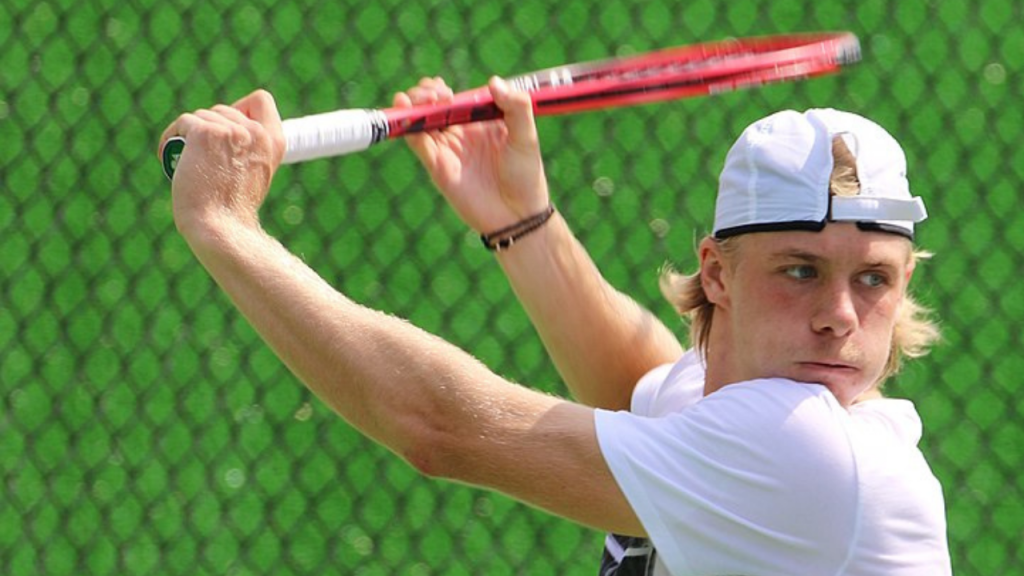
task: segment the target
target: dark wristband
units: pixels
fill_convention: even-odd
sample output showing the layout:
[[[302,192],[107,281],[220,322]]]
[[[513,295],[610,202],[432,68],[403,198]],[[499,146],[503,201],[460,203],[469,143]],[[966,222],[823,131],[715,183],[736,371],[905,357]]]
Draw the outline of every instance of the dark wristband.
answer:
[[[539,228],[548,221],[555,211],[554,205],[549,205],[544,211],[520,221],[512,225],[493,232],[481,235],[481,240],[487,249],[493,251],[501,251],[510,248],[518,240]]]

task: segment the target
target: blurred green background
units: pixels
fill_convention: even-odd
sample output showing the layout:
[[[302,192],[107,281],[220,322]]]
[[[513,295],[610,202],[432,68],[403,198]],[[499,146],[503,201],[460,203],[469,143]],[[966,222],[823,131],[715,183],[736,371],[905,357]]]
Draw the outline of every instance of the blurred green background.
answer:
[[[657,270],[666,262],[691,269],[693,244],[711,223],[716,176],[729,144],[747,123],[777,109],[833,106],[865,114],[889,129],[906,145],[913,189],[926,198],[932,218],[919,229],[919,244],[937,255],[918,272],[917,291],[942,319],[945,341],[930,356],[909,366],[888,391],[915,400],[927,427],[923,447],[944,486],[956,574],[987,576],[1024,574],[1024,398],[1021,393],[1023,299],[1018,273],[1024,261],[1024,157],[1022,4],[1016,0],[888,2],[730,0],[604,2],[572,0],[301,0],[0,0],[0,575],[595,574],[603,537],[489,493],[418,477],[407,465],[359,437],[293,380],[218,292],[173,229],[168,189],[154,154],[158,135],[177,114],[268,87],[286,117],[346,107],[382,106],[423,75],[443,74],[457,89],[481,85],[491,73],[509,75],[542,67],[724,37],[835,29],[852,30],[862,39],[864,62],[837,77],[681,102],[539,121],[555,201],[610,280],[685,333],[657,291]],[[263,214],[268,228],[346,294],[404,317],[464,347],[503,375],[550,390],[564,389],[491,256],[445,207],[404,145],[396,141],[359,155],[283,168]]]

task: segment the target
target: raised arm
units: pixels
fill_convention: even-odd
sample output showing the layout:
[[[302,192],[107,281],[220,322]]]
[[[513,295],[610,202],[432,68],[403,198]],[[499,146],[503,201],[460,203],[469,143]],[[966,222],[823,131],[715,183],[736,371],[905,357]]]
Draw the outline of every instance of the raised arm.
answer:
[[[280,121],[271,96],[258,91],[231,106],[220,106],[183,115],[168,127],[160,142],[177,134],[190,142],[181,158],[172,185],[175,222],[199,260],[272,349],[307,386],[349,423],[407,460],[424,473],[495,489],[584,525],[638,535],[644,532],[604,462],[595,435],[593,410],[504,381],[467,354],[404,321],[354,303],[335,290],[260,228],[258,213],[283,152]]]
[[[560,215],[556,213],[545,225],[496,256],[573,396],[586,405],[611,409],[626,409],[636,380],[653,367],[677,359],[682,351],[676,338],[655,316],[608,283]],[[481,234],[496,231],[543,211],[550,202],[530,100],[526,94],[509,92],[502,81],[493,78],[490,85],[497,104],[504,110],[505,121],[454,127],[430,134],[413,135],[407,139],[436,184],[466,224]],[[439,79],[424,79],[419,85],[394,99],[397,106],[451,99],[451,90]]]

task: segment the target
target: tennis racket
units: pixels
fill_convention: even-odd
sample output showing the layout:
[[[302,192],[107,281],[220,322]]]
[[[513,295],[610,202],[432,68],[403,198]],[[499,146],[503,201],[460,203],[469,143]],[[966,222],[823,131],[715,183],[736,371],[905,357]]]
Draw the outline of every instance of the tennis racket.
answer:
[[[796,80],[833,73],[861,58],[857,36],[848,32],[832,32],[746,38],[684,46],[619,58],[556,67],[507,79],[511,89],[530,92],[536,116],[572,113],[595,109],[635,105],[712,94],[788,80]],[[450,103],[386,109],[347,109],[284,120],[283,127],[286,143],[285,164],[357,152],[388,139],[454,125],[500,118],[501,114],[485,86],[456,94]],[[185,143],[183,138],[168,139],[162,153],[163,171],[171,179]]]

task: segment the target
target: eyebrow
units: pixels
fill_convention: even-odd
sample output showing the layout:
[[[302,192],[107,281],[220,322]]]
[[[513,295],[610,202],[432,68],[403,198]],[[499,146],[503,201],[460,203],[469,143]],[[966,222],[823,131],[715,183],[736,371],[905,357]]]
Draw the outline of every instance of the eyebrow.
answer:
[[[798,248],[785,248],[772,253],[768,257],[769,261],[788,260],[797,260],[809,263],[819,263],[827,260],[824,256]],[[896,269],[900,266],[893,261],[875,260],[865,262],[865,267],[870,268],[885,268]]]
[[[811,262],[818,262],[824,260],[822,256],[800,249],[791,248],[793,249],[783,249],[769,254],[768,258],[771,260],[793,259]]]

